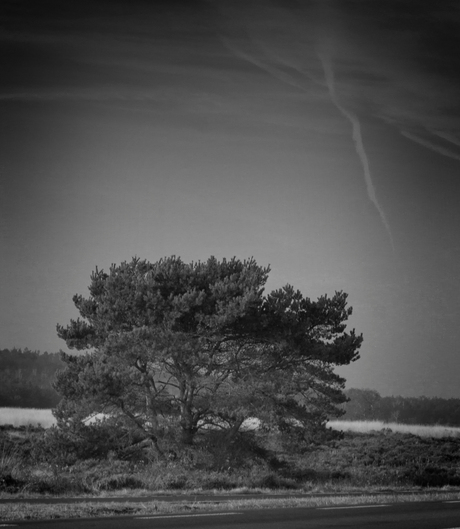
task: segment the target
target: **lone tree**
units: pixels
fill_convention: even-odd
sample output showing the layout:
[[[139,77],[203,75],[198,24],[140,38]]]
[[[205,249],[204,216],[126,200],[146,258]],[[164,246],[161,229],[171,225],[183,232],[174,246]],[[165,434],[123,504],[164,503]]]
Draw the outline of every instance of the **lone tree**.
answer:
[[[223,442],[231,443],[247,418],[257,419],[264,428],[290,431],[306,438],[324,426],[328,418],[342,413],[338,405],[347,400],[343,392],[345,380],[332,371],[335,366],[348,364],[357,359],[363,336],[345,332],[345,322],[353,310],[347,307],[347,294],[337,291],[332,298],[324,296],[313,302],[289,285],[264,296],[264,288],[270,269],[259,267],[253,258],[244,261],[210,258],[205,262],[185,263],[175,256],[152,263],[136,258],[111,267],[108,273],[97,269],[91,276],[90,297],[75,295],[73,300],[81,316],[66,326],[57,325],[58,334],[69,347],[87,351],[84,355],[61,355],[67,367],[58,376],[54,387],[64,396],[55,412],[60,426],[76,424],[92,413],[106,413],[122,418],[161,456],[166,448],[166,436],[176,435],[182,445],[192,444],[198,432],[221,429]]]

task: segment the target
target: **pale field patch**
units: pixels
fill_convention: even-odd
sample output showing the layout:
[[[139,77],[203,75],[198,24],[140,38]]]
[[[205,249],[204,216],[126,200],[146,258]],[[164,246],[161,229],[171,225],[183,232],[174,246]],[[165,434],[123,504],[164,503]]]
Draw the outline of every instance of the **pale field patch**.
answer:
[[[351,431],[361,433],[368,433],[372,431],[379,431],[387,428],[396,433],[408,433],[424,437],[432,437],[436,438],[445,437],[460,437],[460,427],[449,427],[438,425],[411,425],[396,423],[386,423],[382,421],[344,421],[337,420],[328,422],[328,426],[335,430]],[[40,425],[45,428],[49,427],[56,424],[56,420],[52,414],[52,409],[16,408],[4,407],[0,409],[0,425],[12,425],[16,427],[31,425],[35,426]],[[244,424],[243,428],[248,429],[256,429],[258,426],[258,421],[254,419],[248,419]],[[98,414],[97,416],[89,418],[88,423],[94,422],[95,420],[103,418],[103,414]]]
[[[422,425],[414,424],[412,425],[396,423],[386,423],[382,421],[343,421],[337,420],[328,422],[328,426],[335,430],[349,431],[361,433],[368,433],[372,431],[378,431],[388,429],[395,433],[411,434],[423,437],[431,437],[435,438],[448,437],[460,437],[460,427],[450,427],[439,425]]]
[[[12,425],[16,427],[29,425],[36,426],[40,425],[45,428],[51,427],[52,425],[56,424],[56,420],[52,414],[52,409],[15,408],[7,407],[2,407],[0,410],[0,425]]]

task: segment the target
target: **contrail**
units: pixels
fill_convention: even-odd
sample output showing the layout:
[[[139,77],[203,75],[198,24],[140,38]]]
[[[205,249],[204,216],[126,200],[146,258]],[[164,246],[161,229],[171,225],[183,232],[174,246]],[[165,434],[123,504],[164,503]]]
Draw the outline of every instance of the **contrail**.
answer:
[[[305,77],[314,83],[322,87],[324,87],[325,84],[323,80],[316,77],[298,66],[287,60],[281,56],[277,52],[270,49],[261,41],[257,41],[258,47],[264,52],[265,56],[271,56],[277,63],[295,71],[302,76]]]
[[[388,234],[394,252],[395,249],[394,242],[390,226],[383,210],[378,201],[372,179],[370,170],[369,161],[363,144],[360,123],[356,115],[344,108],[339,102],[335,91],[334,74],[329,57],[319,52],[317,53],[323,67],[326,83],[330,97],[333,103],[344,117],[349,120],[352,126],[352,137],[354,141],[356,150],[362,164],[368,196],[371,201],[375,206],[380,216],[382,222]]]
[[[422,138],[410,132],[402,130],[400,131],[403,136],[437,153],[450,158],[460,161],[460,155],[452,152],[450,150]],[[442,137],[439,133],[438,136]]]
[[[346,118],[351,122],[353,131],[352,135],[356,148],[357,153],[362,163],[367,190],[369,198],[374,204],[379,214],[383,224],[389,236],[392,248],[395,249],[392,233],[384,212],[378,201],[372,180],[367,156],[363,144],[360,124],[358,118],[352,113],[346,110],[339,102],[335,93],[333,71],[329,59],[325,55],[318,53],[321,62],[324,70],[326,85],[333,103]],[[288,75],[278,69],[267,64],[244,52],[231,44],[228,39],[222,38],[223,44],[232,52],[237,56],[253,64],[262,69],[277,79],[296,88],[306,91],[306,88],[297,82]],[[314,82],[322,85],[322,83],[312,77],[308,76]],[[300,73],[306,74],[297,68],[293,68]]]
[[[430,130],[432,133],[453,144],[460,147],[460,139],[459,139],[452,135],[448,133],[437,130]]]
[[[232,45],[228,39],[223,37],[221,40],[227,49],[237,56],[253,64],[259,68],[265,71],[280,81],[287,84],[300,89],[305,90],[305,87],[298,83],[288,75],[276,68],[272,67],[266,63],[248,54]]]

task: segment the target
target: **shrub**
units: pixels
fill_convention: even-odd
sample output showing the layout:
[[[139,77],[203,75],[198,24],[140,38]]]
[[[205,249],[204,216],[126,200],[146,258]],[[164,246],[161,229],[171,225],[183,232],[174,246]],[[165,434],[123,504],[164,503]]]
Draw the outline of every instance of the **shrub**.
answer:
[[[231,475],[228,475],[216,473],[212,473],[209,475],[204,475],[201,480],[201,488],[208,490],[216,489],[219,490],[229,490],[236,487],[236,482]]]
[[[165,489],[178,490],[182,490],[187,488],[188,480],[188,476],[185,474],[180,474],[176,475],[167,475],[162,479],[163,487],[161,487]]]
[[[409,471],[407,476],[415,485],[423,487],[432,487],[455,486],[460,485],[460,476],[456,475],[452,470],[440,467],[427,467],[421,471],[416,469],[414,473]]]
[[[10,493],[14,493],[18,492],[24,488],[25,483],[23,480],[19,480],[11,476],[11,474],[0,474],[0,491]]]
[[[146,487],[143,481],[130,474],[119,474],[116,475],[99,479],[94,483],[92,489],[97,491],[100,490],[110,491],[124,489],[141,489]]]
[[[109,457],[132,460],[140,460],[145,459],[145,452],[143,446],[137,443],[143,439],[136,438],[132,431],[120,429],[118,425],[109,420],[104,420],[91,424],[79,424],[71,428],[60,428],[53,426],[47,430],[34,446],[33,452],[36,460],[45,461],[63,467],[74,465],[79,461],[91,459],[103,460]]]
[[[92,492],[92,490],[88,489],[81,480],[76,477],[62,476],[51,475],[44,478],[38,478],[32,477],[27,483],[24,488],[25,491],[33,493],[58,495],[87,493]]]

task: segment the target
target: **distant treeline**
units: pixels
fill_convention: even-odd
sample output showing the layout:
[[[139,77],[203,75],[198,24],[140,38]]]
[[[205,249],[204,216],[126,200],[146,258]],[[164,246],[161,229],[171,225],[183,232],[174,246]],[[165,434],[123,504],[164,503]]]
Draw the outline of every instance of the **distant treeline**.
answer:
[[[37,351],[32,351],[27,348],[23,350],[14,348],[0,350],[0,407],[50,408],[56,406],[61,398],[52,387],[56,371],[65,367],[60,358],[60,353],[41,353]]]
[[[396,422],[406,424],[415,424],[453,426],[460,426],[460,399],[453,399],[418,397],[403,397],[399,396],[383,397],[375,390],[365,389],[350,389],[345,392],[350,401],[343,406],[346,412],[342,419],[347,420],[363,420],[370,421],[375,420],[387,422]]]

